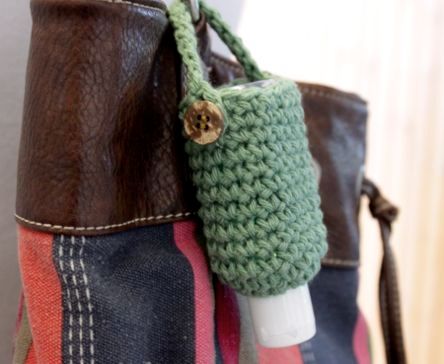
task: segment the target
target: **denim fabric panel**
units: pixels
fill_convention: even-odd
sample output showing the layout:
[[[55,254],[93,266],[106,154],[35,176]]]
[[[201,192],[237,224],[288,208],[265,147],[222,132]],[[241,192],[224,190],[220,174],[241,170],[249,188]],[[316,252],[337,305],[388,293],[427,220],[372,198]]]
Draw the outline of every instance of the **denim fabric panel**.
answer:
[[[61,278],[63,291],[63,363],[69,363],[104,363],[195,363],[194,302],[194,286],[192,270],[188,261],[175,245],[172,224],[165,224],[156,226],[134,229],[121,233],[86,238],[78,237],[57,236],[54,246],[54,258]]]
[[[304,364],[356,364],[356,360],[353,348],[353,339],[355,327],[358,316],[358,308],[356,303],[358,286],[358,274],[357,269],[340,269],[323,267],[320,272],[309,285],[315,313],[317,328],[316,336],[311,340],[300,345],[300,350],[304,360]]]

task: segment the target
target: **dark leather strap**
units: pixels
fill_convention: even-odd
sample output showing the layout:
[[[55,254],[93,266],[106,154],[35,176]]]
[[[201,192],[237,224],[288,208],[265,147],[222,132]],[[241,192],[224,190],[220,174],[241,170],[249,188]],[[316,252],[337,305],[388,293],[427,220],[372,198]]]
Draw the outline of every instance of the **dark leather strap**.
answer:
[[[403,339],[399,294],[396,270],[396,264],[394,255],[390,245],[391,226],[398,215],[398,209],[382,196],[379,189],[369,179],[364,179],[362,189],[362,193],[369,198],[369,208],[372,216],[378,220],[380,228],[383,245],[383,258],[381,268],[379,283],[379,295],[380,311],[385,347],[387,364],[405,364],[406,360]]]

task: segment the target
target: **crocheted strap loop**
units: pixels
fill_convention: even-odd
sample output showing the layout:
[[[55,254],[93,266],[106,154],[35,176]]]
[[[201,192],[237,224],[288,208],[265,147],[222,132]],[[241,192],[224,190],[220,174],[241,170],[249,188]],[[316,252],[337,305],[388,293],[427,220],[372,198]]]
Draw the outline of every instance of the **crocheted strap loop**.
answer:
[[[233,35],[217,13],[200,0],[201,12],[244,67],[249,83],[239,84],[240,81],[214,89],[204,78],[197,46],[197,41],[190,14],[183,1],[175,0],[170,9],[169,14],[186,73],[187,94],[181,106],[185,134],[190,139],[185,146],[200,207],[198,213],[202,221],[207,251],[212,271],[218,275],[220,280],[246,296],[260,296],[277,295],[308,282],[319,270],[321,257],[325,254],[327,247],[319,196],[309,151],[300,93],[293,81],[273,76],[265,77],[237,37]]]
[[[221,105],[218,93],[205,79],[202,67],[202,61],[199,56],[197,39],[190,12],[183,0],[175,0],[169,9],[169,18],[176,32],[174,32],[178,50],[183,62],[185,68],[186,84],[186,100],[185,104],[189,105],[193,100],[207,100],[215,103],[219,106]],[[247,79],[252,82],[261,80],[266,78],[250,55],[248,51],[244,46],[242,40],[231,32],[228,25],[223,21],[219,13],[206,5],[204,1],[200,0],[199,3],[202,14],[205,15],[207,21],[234,55],[244,69]]]

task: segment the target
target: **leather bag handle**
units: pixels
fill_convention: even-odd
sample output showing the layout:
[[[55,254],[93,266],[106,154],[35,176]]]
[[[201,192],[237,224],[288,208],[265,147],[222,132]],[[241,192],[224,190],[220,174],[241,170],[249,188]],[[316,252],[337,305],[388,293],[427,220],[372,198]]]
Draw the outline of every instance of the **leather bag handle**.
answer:
[[[383,247],[383,256],[379,280],[379,298],[381,322],[384,339],[387,364],[406,364],[406,358],[403,337],[398,282],[396,270],[396,263],[393,251],[390,245],[391,229],[392,224],[396,219],[399,213],[398,209],[385,198],[375,184],[366,177],[363,182],[362,190],[362,194],[367,196],[369,200],[369,208],[372,215],[379,223]]]

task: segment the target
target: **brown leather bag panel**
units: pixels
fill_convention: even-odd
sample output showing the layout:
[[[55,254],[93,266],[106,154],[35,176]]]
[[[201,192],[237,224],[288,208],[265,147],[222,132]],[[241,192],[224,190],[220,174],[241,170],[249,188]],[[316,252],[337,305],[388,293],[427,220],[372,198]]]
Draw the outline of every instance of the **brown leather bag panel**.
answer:
[[[185,168],[186,163],[178,115],[180,66],[162,1],[158,8],[143,6],[117,4],[101,1],[55,1],[41,0],[32,2],[33,28],[28,70],[18,176],[17,214],[28,221],[28,225],[36,227],[35,223],[44,223],[49,230],[81,232],[88,227],[90,233],[107,231],[106,226],[124,224],[114,229],[146,223],[171,220],[171,214],[177,215],[195,210],[195,201]],[[127,223],[137,218],[146,219]]]
[[[162,2],[144,0],[138,5],[100,1],[33,0],[32,7],[34,24],[30,51],[18,175],[17,218],[21,224],[46,231],[91,235],[109,233],[133,227],[181,219],[196,211],[197,207],[183,149],[182,125],[177,115],[181,91],[180,64]],[[353,267],[358,264],[358,235],[357,214],[359,206],[360,177],[364,160],[365,142],[366,104],[356,96],[325,87],[301,83],[311,150],[322,171],[320,189],[325,220],[328,229],[330,250],[324,264]],[[201,54],[208,67],[209,77],[215,85],[225,83],[243,73],[237,64],[211,53],[207,31],[203,18],[198,27]]]
[[[358,215],[362,181],[364,176],[366,126],[367,114],[366,103],[352,95],[340,93],[328,87],[301,84],[300,88],[303,93],[303,101],[311,152],[313,156],[320,166],[321,172],[320,186],[321,204],[328,233],[329,252],[323,262],[325,264],[347,266],[352,267],[358,265],[359,255],[359,236]]]

